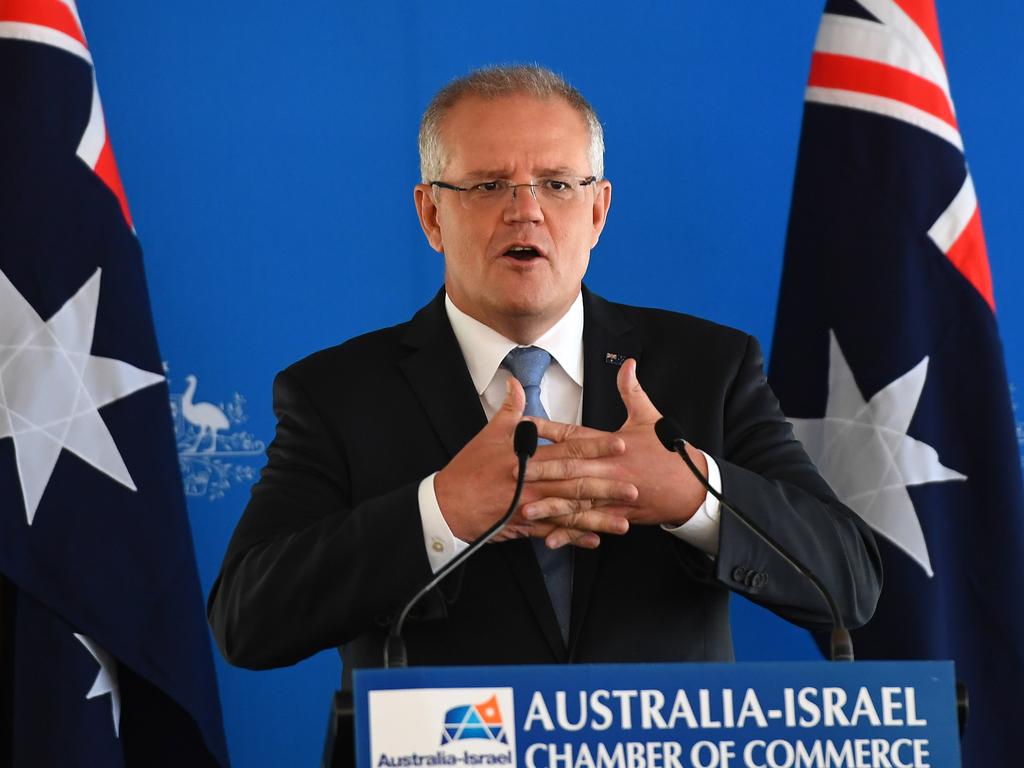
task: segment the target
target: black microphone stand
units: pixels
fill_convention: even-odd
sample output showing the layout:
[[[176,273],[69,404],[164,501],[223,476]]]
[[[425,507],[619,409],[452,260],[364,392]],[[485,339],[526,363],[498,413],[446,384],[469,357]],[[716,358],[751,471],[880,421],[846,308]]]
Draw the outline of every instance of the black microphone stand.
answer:
[[[524,484],[526,466],[529,459],[536,452],[538,437],[536,425],[529,421],[522,421],[517,425],[512,443],[518,460],[518,476],[512,502],[504,515],[468,547],[439,570],[432,579],[411,598],[393,621],[384,647],[383,668],[401,668],[407,666],[407,653],[401,634],[403,624],[410,611],[421,598],[432,590],[447,576],[506,526],[517,508]],[[333,697],[321,764],[321,768],[346,768],[354,764],[355,749],[354,726],[354,702],[352,690],[339,689]]]
[[[695,465],[686,450],[686,443],[680,428],[671,418],[664,417],[655,424],[655,431],[659,439],[667,450],[677,453],[708,493],[714,497],[738,520],[764,542],[787,563],[811,582],[826,602],[832,617],[833,627],[831,636],[830,661],[854,661],[852,640],[849,632],[845,627],[841,614],[831,593],[815,574],[791,555],[755,522],[731,504],[716,490],[709,484],[706,477]]]

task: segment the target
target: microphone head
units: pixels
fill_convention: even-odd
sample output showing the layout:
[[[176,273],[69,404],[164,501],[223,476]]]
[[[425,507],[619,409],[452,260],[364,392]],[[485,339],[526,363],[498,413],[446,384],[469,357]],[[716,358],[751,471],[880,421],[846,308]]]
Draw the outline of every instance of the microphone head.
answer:
[[[685,443],[682,430],[676,422],[670,417],[661,417],[655,425],[655,431],[657,436],[666,449],[671,452],[675,452],[677,443],[681,442]]]
[[[536,451],[538,440],[538,433],[536,425],[533,422],[524,420],[517,424],[514,435],[514,451],[517,456],[522,457],[532,457]]]

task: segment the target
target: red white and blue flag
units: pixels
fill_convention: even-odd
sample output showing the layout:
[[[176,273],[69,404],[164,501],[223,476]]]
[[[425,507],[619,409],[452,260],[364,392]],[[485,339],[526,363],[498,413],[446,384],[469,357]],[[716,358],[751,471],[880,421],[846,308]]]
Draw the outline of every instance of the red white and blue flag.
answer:
[[[0,764],[17,766],[222,765],[228,764],[210,645],[170,419],[169,396],[156,343],[141,255],[109,141],[91,57],[73,0],[0,0],[0,309],[0,673]]]
[[[973,768],[1018,764],[1015,714],[1024,685],[1024,612],[1013,574],[1024,560],[1024,504],[1018,448],[979,208],[953,104],[933,0],[830,0],[826,5],[811,64],[770,371],[771,382],[800,439],[838,495],[873,526],[885,558],[885,586],[874,621],[853,635],[858,658],[955,660],[958,678],[968,685],[972,708],[964,742],[964,765]]]

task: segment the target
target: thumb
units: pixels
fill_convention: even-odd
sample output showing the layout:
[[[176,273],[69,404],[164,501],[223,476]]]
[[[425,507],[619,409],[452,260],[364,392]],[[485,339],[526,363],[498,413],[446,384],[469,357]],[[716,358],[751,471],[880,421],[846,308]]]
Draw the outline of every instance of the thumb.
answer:
[[[621,367],[617,377],[617,384],[619,392],[627,411],[627,423],[642,424],[653,423],[660,419],[662,415],[651,401],[641,386],[636,373],[636,359],[629,358]]]
[[[525,393],[520,382],[514,376],[509,376],[506,383],[507,389],[507,394],[499,409],[491,420],[491,425],[502,433],[511,436],[514,432],[517,425],[522,419],[525,408]]]

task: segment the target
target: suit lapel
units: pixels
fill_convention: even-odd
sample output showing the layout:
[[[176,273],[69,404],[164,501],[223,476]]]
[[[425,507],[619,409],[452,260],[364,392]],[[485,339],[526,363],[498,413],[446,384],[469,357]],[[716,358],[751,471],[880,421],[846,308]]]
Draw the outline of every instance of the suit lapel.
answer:
[[[444,294],[442,290],[432,302],[418,312],[411,321],[403,342],[417,349],[399,363],[450,458],[455,454],[486,425],[486,418],[465,362],[444,309]]]
[[[630,321],[613,305],[584,288],[584,380],[583,425],[606,431],[617,431],[626,419],[626,411],[618,392],[616,381],[619,369],[626,358],[633,357],[639,361],[642,345]]]
[[[622,361],[631,356],[639,362],[642,346],[630,322],[617,308],[584,287],[584,389],[582,422],[586,426],[605,431],[617,431],[625,421],[626,412],[617,388],[616,379]],[[577,644],[591,599],[591,594],[601,557],[601,547],[595,550],[576,549],[574,561],[569,660],[573,660]]]
[[[419,311],[412,319],[403,342],[416,349],[399,364],[451,459],[454,455],[486,425],[486,417],[444,308],[444,294],[443,289],[431,303]],[[564,660],[566,651],[536,558],[528,541],[522,540],[493,545],[506,559],[533,612],[538,624],[556,659]],[[461,582],[463,569],[459,568],[444,584],[446,593],[451,598]]]

